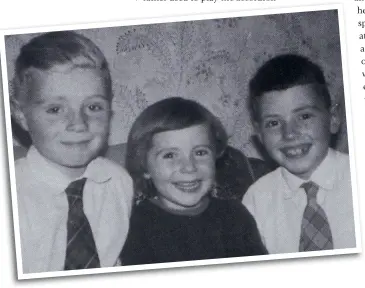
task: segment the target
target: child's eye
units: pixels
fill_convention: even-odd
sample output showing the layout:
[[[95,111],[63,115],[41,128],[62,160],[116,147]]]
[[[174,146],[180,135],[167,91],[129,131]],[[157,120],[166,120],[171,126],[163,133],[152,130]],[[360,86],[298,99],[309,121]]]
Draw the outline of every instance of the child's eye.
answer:
[[[309,113],[302,113],[304,114],[300,114],[299,117],[300,120],[306,120],[312,118],[313,115]]]
[[[103,105],[99,104],[92,104],[88,106],[88,108],[89,110],[94,112],[103,110],[104,109]]]
[[[54,106],[49,108],[45,111],[49,114],[56,114],[60,112],[61,108],[58,106]]]
[[[210,151],[207,149],[200,149],[195,151],[196,156],[206,156],[210,154]]]
[[[172,159],[177,155],[175,153],[171,152],[166,152],[168,153],[164,153],[162,156],[163,159]]]
[[[267,128],[272,128],[276,127],[280,124],[278,120],[268,120],[270,121],[266,121],[264,124],[264,127]]]

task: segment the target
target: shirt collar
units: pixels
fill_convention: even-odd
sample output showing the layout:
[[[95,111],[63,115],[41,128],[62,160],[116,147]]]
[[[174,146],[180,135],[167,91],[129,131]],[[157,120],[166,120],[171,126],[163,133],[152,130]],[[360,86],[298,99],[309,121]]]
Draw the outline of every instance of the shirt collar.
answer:
[[[305,180],[300,178],[291,173],[286,169],[282,167],[281,168],[282,175],[289,189],[285,189],[285,198],[287,199],[292,197],[298,192],[301,185],[305,182],[312,181],[316,183],[319,187],[325,190],[329,190],[333,189],[335,182],[335,169],[336,165],[335,152],[330,148],[325,158],[324,159],[313,173],[310,178],[311,179]]]
[[[109,181],[112,177],[111,171],[110,167],[108,167],[107,163],[103,157],[98,157],[89,163],[86,170],[82,176],[79,178],[84,178],[84,177],[96,183],[103,183]]]
[[[62,193],[72,181],[83,178],[86,178],[96,183],[103,183],[109,180],[112,176],[102,157],[99,157],[90,162],[85,171],[80,177],[74,179],[66,175],[60,171],[56,164],[50,161],[40,154],[37,149],[33,146],[31,146],[27,154],[26,158],[31,170],[34,176],[41,181],[49,186],[52,186],[52,190],[59,191],[59,193]]]

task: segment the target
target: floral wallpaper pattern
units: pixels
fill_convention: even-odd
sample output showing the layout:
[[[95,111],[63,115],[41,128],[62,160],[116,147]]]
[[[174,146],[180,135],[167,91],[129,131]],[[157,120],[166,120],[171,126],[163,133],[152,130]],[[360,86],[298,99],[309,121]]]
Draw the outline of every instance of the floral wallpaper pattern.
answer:
[[[342,76],[340,43],[337,10],[322,11],[245,17],[143,25],[82,30],[78,31],[93,40],[104,52],[109,62],[113,79],[114,98],[113,107],[115,111],[110,139],[110,144],[125,143],[131,125],[138,114],[147,106],[166,97],[179,96],[196,100],[204,105],[222,120],[230,136],[230,144],[251,156],[258,156],[251,139],[253,131],[247,108],[247,83],[258,67],[269,58],[280,53],[293,52],[307,56],[322,66],[334,100],[342,104],[344,98]],[[6,40],[9,80],[13,72],[13,62],[19,51],[20,46],[35,35],[9,35]],[[337,144],[338,150],[347,151],[346,125],[344,125]],[[343,109],[344,124],[346,122]]]

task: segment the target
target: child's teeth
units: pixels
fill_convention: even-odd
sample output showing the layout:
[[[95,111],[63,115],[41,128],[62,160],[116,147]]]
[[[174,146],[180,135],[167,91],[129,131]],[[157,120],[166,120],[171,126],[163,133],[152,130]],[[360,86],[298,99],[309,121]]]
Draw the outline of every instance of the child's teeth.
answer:
[[[293,149],[288,149],[287,152],[289,155],[296,156],[300,155],[304,153],[304,149],[302,148],[291,148]]]
[[[302,150],[298,148],[297,149],[293,149],[291,152],[293,153],[291,154],[297,154],[301,153]]]
[[[175,185],[181,189],[185,189],[190,190],[197,189],[195,188],[199,187],[200,183],[199,181],[194,181],[192,182],[183,182],[175,183],[177,184]]]
[[[196,181],[192,182],[187,182],[181,183],[183,182],[178,183],[178,186],[187,187],[192,187],[197,185],[199,183]]]

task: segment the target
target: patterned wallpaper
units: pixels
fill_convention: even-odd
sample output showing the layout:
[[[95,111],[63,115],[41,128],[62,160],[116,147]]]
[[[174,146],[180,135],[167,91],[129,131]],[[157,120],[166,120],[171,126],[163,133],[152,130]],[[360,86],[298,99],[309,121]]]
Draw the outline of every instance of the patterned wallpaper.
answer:
[[[337,12],[333,10],[324,11],[269,15],[173,23],[169,23],[82,30],[78,31],[93,40],[104,52],[110,64],[113,80],[114,100],[113,107],[115,112],[110,139],[110,144],[124,143],[132,123],[136,117],[144,108],[158,100],[172,96],[179,96],[194,99],[206,106],[222,120],[230,136],[230,144],[251,156],[258,156],[251,142],[252,129],[246,105],[247,95],[247,84],[251,76],[262,63],[274,55],[286,52],[296,52],[308,56],[323,67],[333,98],[343,104],[343,89],[340,44]],[[35,35],[9,35],[6,40],[9,80],[13,74],[13,62],[19,51],[20,46]],[[347,151],[346,125],[344,125],[337,145],[339,150]]]

